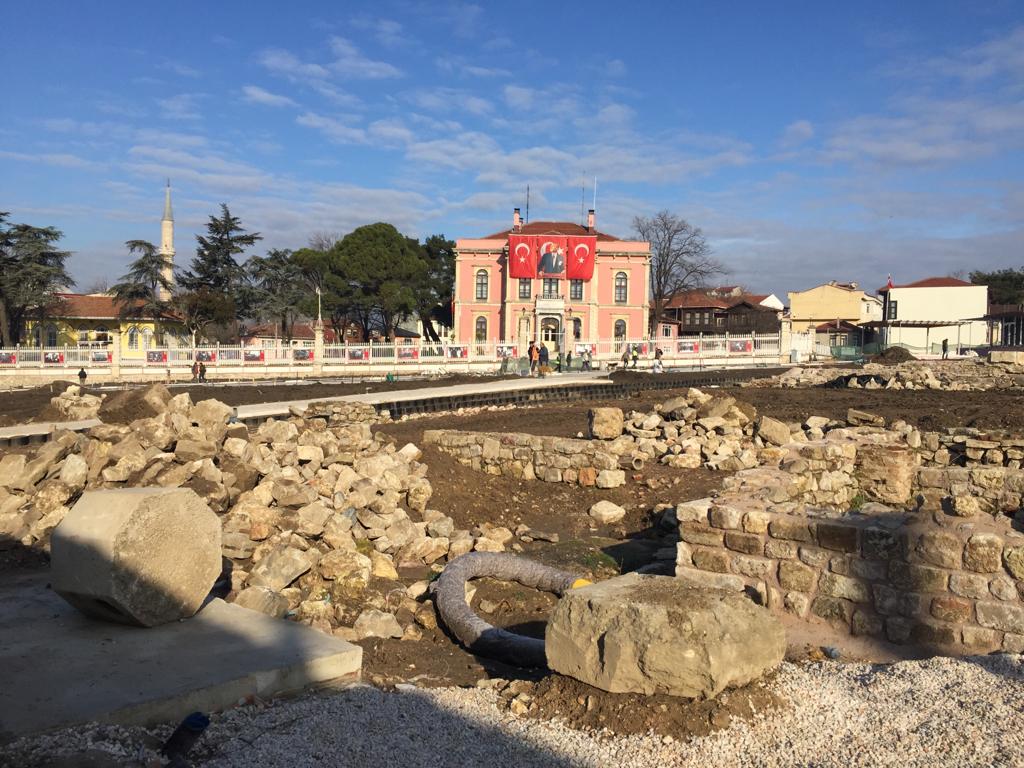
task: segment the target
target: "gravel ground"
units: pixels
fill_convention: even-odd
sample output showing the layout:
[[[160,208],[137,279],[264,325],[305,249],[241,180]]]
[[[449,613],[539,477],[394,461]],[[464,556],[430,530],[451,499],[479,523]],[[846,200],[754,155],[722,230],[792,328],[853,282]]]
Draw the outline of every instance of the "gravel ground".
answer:
[[[338,693],[311,695],[269,706],[240,708],[217,717],[192,756],[203,768],[333,766],[521,766],[794,766],[1024,766],[1024,657],[1009,655],[955,659],[941,658],[884,665],[784,664],[772,688],[791,704],[688,743],[676,742],[670,737],[642,736],[622,737],[571,730],[556,723],[514,717],[495,708],[496,694],[489,689],[408,689],[392,694],[362,684]],[[46,757],[89,749],[121,758],[95,765],[145,765],[150,746],[169,731],[97,726],[15,743],[0,751],[0,765],[39,766],[50,764]]]

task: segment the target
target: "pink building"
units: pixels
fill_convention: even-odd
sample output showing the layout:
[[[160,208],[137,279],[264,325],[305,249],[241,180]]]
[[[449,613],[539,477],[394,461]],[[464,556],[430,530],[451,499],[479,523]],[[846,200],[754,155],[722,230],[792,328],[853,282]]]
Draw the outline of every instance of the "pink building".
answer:
[[[554,353],[562,349],[563,344],[574,351],[581,343],[615,339],[642,339],[648,336],[650,243],[624,240],[595,230],[593,209],[589,212],[587,226],[564,222],[523,222],[518,208],[514,209],[512,228],[480,239],[457,239],[454,312],[455,338],[460,343],[505,342],[519,346],[521,356],[530,340],[543,340]]]

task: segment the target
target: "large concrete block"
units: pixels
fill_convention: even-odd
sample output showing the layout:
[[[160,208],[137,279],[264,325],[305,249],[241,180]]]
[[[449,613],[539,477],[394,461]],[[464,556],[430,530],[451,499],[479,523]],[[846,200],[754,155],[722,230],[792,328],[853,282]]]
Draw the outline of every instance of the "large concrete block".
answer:
[[[136,488],[85,492],[51,536],[52,588],[77,609],[90,616],[116,622],[152,626],[192,616],[199,609],[221,571],[221,528],[219,519],[193,490],[184,488]]]
[[[671,577],[638,575],[634,573],[570,591],[559,600],[548,622],[545,641],[549,668],[609,692],[665,693],[690,698],[715,696],[727,688],[754,681],[782,662],[786,646],[784,629],[778,619],[740,593],[692,586]]]

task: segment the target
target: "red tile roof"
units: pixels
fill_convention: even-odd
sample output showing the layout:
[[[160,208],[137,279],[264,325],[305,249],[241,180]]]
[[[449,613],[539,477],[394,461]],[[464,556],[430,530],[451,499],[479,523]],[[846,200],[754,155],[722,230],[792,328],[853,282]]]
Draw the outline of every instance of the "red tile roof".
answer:
[[[710,296],[702,291],[688,291],[676,295],[666,304],[665,309],[693,309],[697,308],[704,309],[727,309],[735,304],[738,300],[728,300]]]
[[[119,318],[123,305],[116,301],[113,296],[102,294],[87,294],[59,293],[55,295],[57,299],[47,310],[50,315],[58,318],[81,319],[94,319],[113,320]],[[131,308],[136,309],[141,306],[142,301],[136,301],[129,304]],[[167,319],[179,319],[177,315],[168,313],[163,316]]]
[[[250,326],[241,334],[241,338],[263,338],[268,339],[283,338],[277,323],[265,323]],[[292,329],[292,339],[301,340],[312,340],[316,337],[311,323],[303,322],[296,322]],[[330,327],[324,326],[324,343],[334,343],[335,339],[334,331]]]
[[[565,235],[569,236],[596,235],[597,241],[619,241],[618,237],[597,231],[592,231],[583,226],[569,222],[552,222],[538,221],[523,225],[517,234],[511,228],[489,235],[485,239],[498,239],[507,237],[511,234],[538,235]]]
[[[930,277],[912,283],[892,286],[894,288],[920,288],[943,287],[976,287],[975,284],[952,277]],[[877,293],[882,293],[890,290],[888,285],[878,289]]]

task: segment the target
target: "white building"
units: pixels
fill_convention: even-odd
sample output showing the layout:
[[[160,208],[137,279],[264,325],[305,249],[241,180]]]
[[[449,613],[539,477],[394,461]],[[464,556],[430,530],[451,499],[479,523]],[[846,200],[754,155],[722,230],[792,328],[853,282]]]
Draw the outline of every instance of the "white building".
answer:
[[[982,345],[987,343],[987,324],[982,318],[986,315],[988,303],[988,286],[975,285],[952,277],[931,277],[909,284],[883,287],[878,292],[883,301],[881,327],[885,346],[903,346],[916,353],[935,354],[941,352],[942,340],[947,340],[951,353],[958,349]]]

